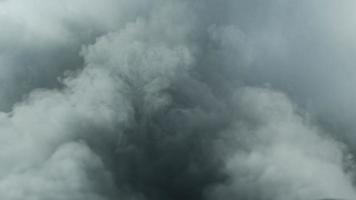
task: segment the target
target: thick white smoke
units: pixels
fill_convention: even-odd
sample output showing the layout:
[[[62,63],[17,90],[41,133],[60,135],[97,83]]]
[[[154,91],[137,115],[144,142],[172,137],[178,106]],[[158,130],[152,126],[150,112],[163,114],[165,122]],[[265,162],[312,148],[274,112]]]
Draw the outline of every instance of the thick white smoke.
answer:
[[[349,89],[335,90],[350,82],[344,81],[345,70],[353,75],[351,54],[353,46],[342,41],[344,37],[354,38],[352,34],[337,34],[341,32],[352,32],[343,10],[355,4],[347,0],[329,16],[329,7],[319,10],[322,4],[315,1],[294,2],[281,0],[271,3],[260,0],[247,1],[180,0],[93,0],[87,1],[77,0],[56,2],[41,0],[29,0],[25,2],[6,0],[0,2],[0,25],[4,30],[0,34],[0,111],[0,168],[0,198],[12,200],[28,199],[32,200],[63,199],[83,200],[140,199],[172,200],[183,199],[207,199],[296,200],[330,198],[356,199],[353,172],[353,150],[346,138],[353,138],[350,131],[344,131],[348,137],[340,136],[338,129],[352,127],[352,118],[347,118],[346,123],[337,123],[345,117],[353,117],[353,109],[343,116],[334,110],[343,103]],[[329,97],[325,93],[327,87],[334,89],[340,101],[323,100],[318,96]],[[350,50],[347,55],[337,52],[346,46]],[[323,5],[334,6],[333,1],[325,1]],[[342,24],[336,27],[330,19]],[[304,20],[311,24],[304,25]]]
[[[235,102],[237,102],[239,120],[232,125],[231,129],[227,131],[219,145],[224,146],[228,143],[228,159],[226,165],[226,170],[232,177],[228,184],[215,188],[213,199],[272,199],[276,200],[291,199],[297,200],[329,198],[356,199],[356,194],[352,184],[352,174],[345,172],[345,153],[341,144],[327,137],[317,127],[310,125],[309,121],[296,113],[295,107],[285,95],[270,89],[252,88],[244,88],[237,92]]]

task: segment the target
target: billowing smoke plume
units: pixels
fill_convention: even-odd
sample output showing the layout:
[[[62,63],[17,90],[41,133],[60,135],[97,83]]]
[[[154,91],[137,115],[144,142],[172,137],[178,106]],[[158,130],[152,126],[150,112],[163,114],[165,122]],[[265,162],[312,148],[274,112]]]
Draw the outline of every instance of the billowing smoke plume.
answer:
[[[66,0],[57,2],[42,0],[0,0],[0,122],[0,199],[11,200],[122,200],[312,200],[329,198],[356,199],[355,172],[353,160],[356,128],[353,122],[356,112],[353,108],[353,92],[356,34],[352,16],[356,3],[350,0],[340,2],[330,1],[295,1],[279,0],[272,2],[257,0],[244,1],[236,0]]]

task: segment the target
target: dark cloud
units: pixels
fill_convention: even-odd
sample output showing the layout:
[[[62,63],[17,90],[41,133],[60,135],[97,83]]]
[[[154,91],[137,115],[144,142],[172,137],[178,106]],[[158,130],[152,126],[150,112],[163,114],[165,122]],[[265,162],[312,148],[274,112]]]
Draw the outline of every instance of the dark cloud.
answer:
[[[335,197],[355,200],[353,148],[353,110],[352,105],[353,57],[354,38],[352,20],[352,1],[338,2],[297,1],[278,0],[272,3],[260,0],[244,1],[226,0],[222,1],[206,0],[184,1],[168,0],[72,1],[52,2],[31,0],[25,3],[9,0],[0,2],[0,25],[5,28],[0,34],[0,114],[0,198],[9,200],[26,199],[43,200],[47,199],[100,200],[126,199],[135,200],[205,200],[215,199],[288,200],[316,199]]]

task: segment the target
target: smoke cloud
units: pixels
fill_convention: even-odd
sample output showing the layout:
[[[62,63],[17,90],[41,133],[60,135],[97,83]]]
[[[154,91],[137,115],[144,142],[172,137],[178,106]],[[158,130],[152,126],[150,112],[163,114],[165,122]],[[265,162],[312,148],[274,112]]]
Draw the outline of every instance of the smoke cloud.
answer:
[[[76,0],[56,2],[41,0],[15,1],[15,0],[0,1],[0,131],[0,199],[61,200],[224,200],[228,199],[279,200],[356,199],[354,157],[355,131],[352,87],[355,73],[354,68],[355,33],[353,9],[356,5],[353,1],[294,1],[280,0],[269,2],[258,0],[245,1],[227,0],[222,1],[206,0]]]

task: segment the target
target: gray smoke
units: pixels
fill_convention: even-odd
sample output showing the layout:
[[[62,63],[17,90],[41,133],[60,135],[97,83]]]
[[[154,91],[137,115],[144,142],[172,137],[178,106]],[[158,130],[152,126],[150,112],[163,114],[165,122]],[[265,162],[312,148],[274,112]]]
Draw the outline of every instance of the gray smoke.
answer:
[[[295,1],[279,0],[272,2],[260,0],[243,1],[237,0],[89,0],[68,0],[57,2],[41,0],[5,0],[0,3],[0,106],[0,199],[13,200],[117,200],[225,200],[229,199],[266,200],[310,200],[327,198],[356,199],[354,158],[355,128],[353,121],[356,112],[353,108],[354,52],[356,30],[352,18],[356,3],[350,0],[340,2],[330,1]]]

